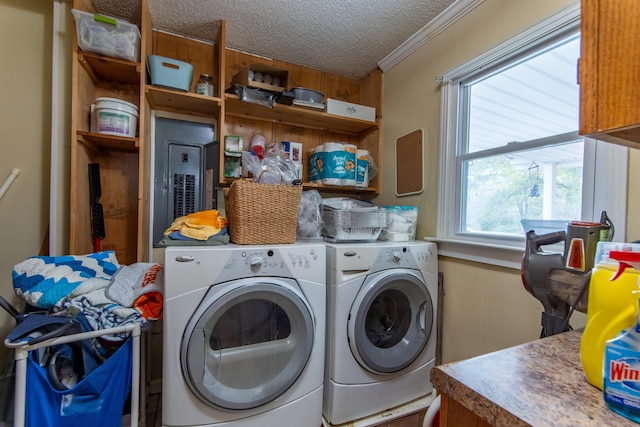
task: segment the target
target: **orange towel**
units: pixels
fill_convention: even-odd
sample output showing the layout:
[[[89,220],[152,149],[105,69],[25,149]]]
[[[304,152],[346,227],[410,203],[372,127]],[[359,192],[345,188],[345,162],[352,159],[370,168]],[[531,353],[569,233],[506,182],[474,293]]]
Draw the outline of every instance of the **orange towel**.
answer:
[[[219,233],[227,224],[228,220],[224,217],[216,210],[207,210],[195,212],[175,219],[170,227],[163,233],[167,235],[174,231],[178,231],[183,236],[198,240],[206,240],[210,237]]]

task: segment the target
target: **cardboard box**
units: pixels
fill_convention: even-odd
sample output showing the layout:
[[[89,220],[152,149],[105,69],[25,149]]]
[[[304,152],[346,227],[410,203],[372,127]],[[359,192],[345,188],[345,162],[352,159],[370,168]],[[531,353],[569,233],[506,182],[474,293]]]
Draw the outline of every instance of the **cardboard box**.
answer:
[[[325,112],[329,114],[348,117],[373,122],[375,122],[376,118],[376,113],[375,108],[357,104],[342,101],[328,98],[325,101]]]
[[[244,138],[243,136],[235,135],[225,135],[225,144],[224,151],[240,152],[245,151]]]
[[[301,143],[286,141],[282,141],[282,143],[288,156],[296,165],[298,169],[298,179],[302,179],[302,173],[303,147]]]
[[[288,72],[287,71],[263,64],[253,64],[234,75],[232,79],[232,83],[245,86],[276,92],[283,92],[287,87]],[[251,70],[255,76],[255,73],[269,74],[273,77],[277,76],[280,80],[280,85],[275,85],[269,84],[262,82],[258,82],[249,78]]]
[[[224,177],[230,177],[239,178],[242,174],[242,153],[231,151],[224,151]]]

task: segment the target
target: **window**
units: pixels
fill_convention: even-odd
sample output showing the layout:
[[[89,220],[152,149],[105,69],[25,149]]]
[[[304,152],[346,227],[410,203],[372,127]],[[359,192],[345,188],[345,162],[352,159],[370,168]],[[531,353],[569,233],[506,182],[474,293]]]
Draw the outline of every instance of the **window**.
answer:
[[[442,76],[442,119],[438,231],[437,238],[446,244],[440,253],[502,265],[518,266],[526,230],[533,229],[539,234],[566,229],[566,224],[573,220],[598,221],[600,210],[606,210],[609,217],[618,216],[623,223],[626,210],[624,203],[604,197],[597,197],[597,193],[613,181],[618,189],[622,184],[626,195],[626,149],[579,136],[579,86],[577,80],[577,65],[580,54],[579,9],[578,5],[546,21],[498,47]],[[479,249],[453,249],[452,243],[463,243],[517,250],[505,258],[500,254],[472,254]]]

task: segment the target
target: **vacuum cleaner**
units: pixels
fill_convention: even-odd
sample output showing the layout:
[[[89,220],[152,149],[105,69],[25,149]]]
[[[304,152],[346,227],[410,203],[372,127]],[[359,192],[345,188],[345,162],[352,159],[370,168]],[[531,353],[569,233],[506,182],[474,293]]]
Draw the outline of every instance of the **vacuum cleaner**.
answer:
[[[538,235],[532,230],[527,231],[525,249],[521,265],[521,275],[525,290],[541,302],[544,308],[541,319],[541,338],[553,335],[570,330],[569,319],[575,309],[586,314],[589,283],[598,241],[611,241],[614,234],[614,227],[606,212],[602,210],[600,222],[591,222],[571,221],[567,226],[567,231],[559,231]],[[545,252],[542,247],[564,243],[564,252]]]

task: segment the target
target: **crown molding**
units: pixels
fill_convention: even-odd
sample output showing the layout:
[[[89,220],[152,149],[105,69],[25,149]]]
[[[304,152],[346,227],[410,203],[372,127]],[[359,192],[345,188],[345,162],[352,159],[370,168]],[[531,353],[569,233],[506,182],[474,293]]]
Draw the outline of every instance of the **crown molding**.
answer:
[[[421,29],[377,63],[383,72],[386,72],[423,45],[435,37],[451,25],[460,19],[480,4],[485,0],[458,0],[453,3]]]

